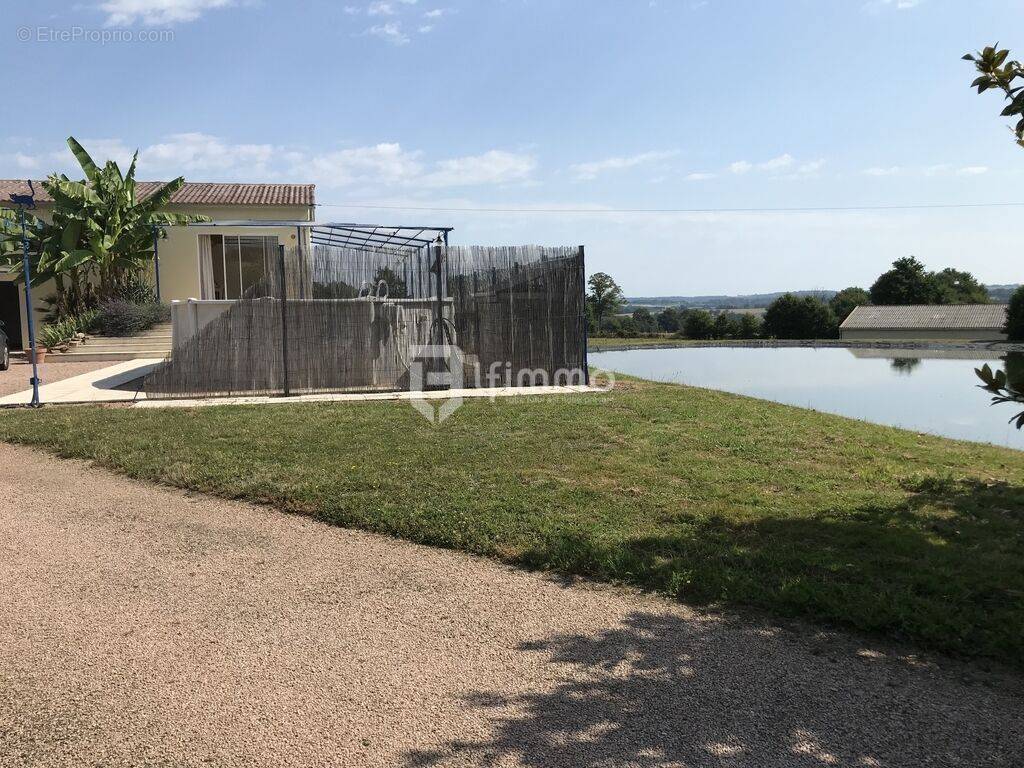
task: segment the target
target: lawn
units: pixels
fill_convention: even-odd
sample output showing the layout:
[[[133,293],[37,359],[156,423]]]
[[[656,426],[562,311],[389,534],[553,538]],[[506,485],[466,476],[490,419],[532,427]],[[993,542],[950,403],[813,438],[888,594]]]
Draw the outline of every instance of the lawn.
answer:
[[[393,403],[231,406],[193,410],[72,407],[0,412],[0,439],[39,446],[64,456],[86,458],[133,477],[269,504],[336,523],[499,558],[512,563],[636,585],[693,602],[747,606],[912,641],[921,647],[999,660],[1024,669],[1024,452],[931,437],[713,391],[626,380],[613,393],[469,401],[448,421],[434,427],[406,405]]]
[[[592,336],[588,337],[588,349],[599,350],[611,347],[616,348],[632,347],[671,346],[686,346],[688,340],[679,338],[672,335],[627,338],[613,337],[604,337]]]

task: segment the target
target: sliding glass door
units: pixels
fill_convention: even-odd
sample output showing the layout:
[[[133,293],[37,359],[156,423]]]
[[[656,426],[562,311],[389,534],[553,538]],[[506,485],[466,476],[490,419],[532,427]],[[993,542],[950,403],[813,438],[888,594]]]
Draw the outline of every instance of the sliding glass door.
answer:
[[[220,235],[209,235],[209,244],[200,243],[200,268],[203,298],[237,300],[248,289],[266,275],[278,250],[278,241],[276,237]],[[202,263],[204,259],[208,260],[207,264]]]

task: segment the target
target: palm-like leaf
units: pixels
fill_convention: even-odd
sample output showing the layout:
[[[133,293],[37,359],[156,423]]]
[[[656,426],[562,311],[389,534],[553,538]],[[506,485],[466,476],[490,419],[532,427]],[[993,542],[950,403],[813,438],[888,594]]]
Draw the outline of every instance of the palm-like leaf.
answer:
[[[67,143],[83,171],[86,177],[89,181],[94,182],[99,173],[98,168],[88,153],[74,137],[68,137]]]
[[[136,210],[139,215],[144,218],[151,215],[168,204],[171,198],[185,183],[184,177],[179,177],[167,183],[151,195],[144,201],[136,206]]]

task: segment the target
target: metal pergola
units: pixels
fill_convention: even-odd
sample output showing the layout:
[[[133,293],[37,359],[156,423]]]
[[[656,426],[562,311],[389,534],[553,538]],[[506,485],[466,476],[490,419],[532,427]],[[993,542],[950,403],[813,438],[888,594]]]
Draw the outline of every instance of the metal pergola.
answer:
[[[206,222],[191,222],[186,226],[205,228],[295,228],[298,246],[301,250],[303,241],[302,230],[309,230],[311,245],[334,246],[366,251],[393,250],[397,252],[411,254],[433,246],[442,246],[443,250],[435,253],[439,263],[447,249],[449,233],[453,231],[452,227],[365,224],[300,220],[225,220]],[[160,281],[157,227],[154,227],[154,260],[157,298],[160,299]],[[437,263],[438,282],[440,291],[441,269]]]
[[[434,262],[431,268],[436,280],[436,322],[439,336],[444,333],[443,307],[444,295],[444,262],[447,252],[449,233],[455,228],[451,227],[367,224],[294,220],[228,220],[209,222],[189,222],[188,227],[235,228],[247,227],[256,228],[295,228],[298,248],[301,253],[303,243],[302,230],[309,230],[311,245],[333,246],[365,251],[390,250],[408,256],[425,251],[430,256],[433,251]],[[157,284],[156,291],[159,299],[160,294],[156,228],[154,228],[154,260]]]
[[[267,228],[295,228],[301,245],[301,230],[310,230],[310,241],[315,245],[339,246],[362,250],[377,250],[383,248],[418,250],[434,244],[447,245],[448,235],[454,228],[450,227],[364,224],[353,223],[274,220],[231,220],[225,221],[189,223],[189,227],[244,227]]]

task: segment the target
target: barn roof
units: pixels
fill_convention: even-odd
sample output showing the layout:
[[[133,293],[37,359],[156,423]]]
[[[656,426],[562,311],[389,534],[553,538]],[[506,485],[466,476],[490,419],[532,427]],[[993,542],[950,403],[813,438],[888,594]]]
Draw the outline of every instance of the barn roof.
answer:
[[[840,326],[843,330],[981,330],[1002,329],[1006,320],[1007,304],[962,304],[958,305],[905,305],[883,306],[857,306]]]

